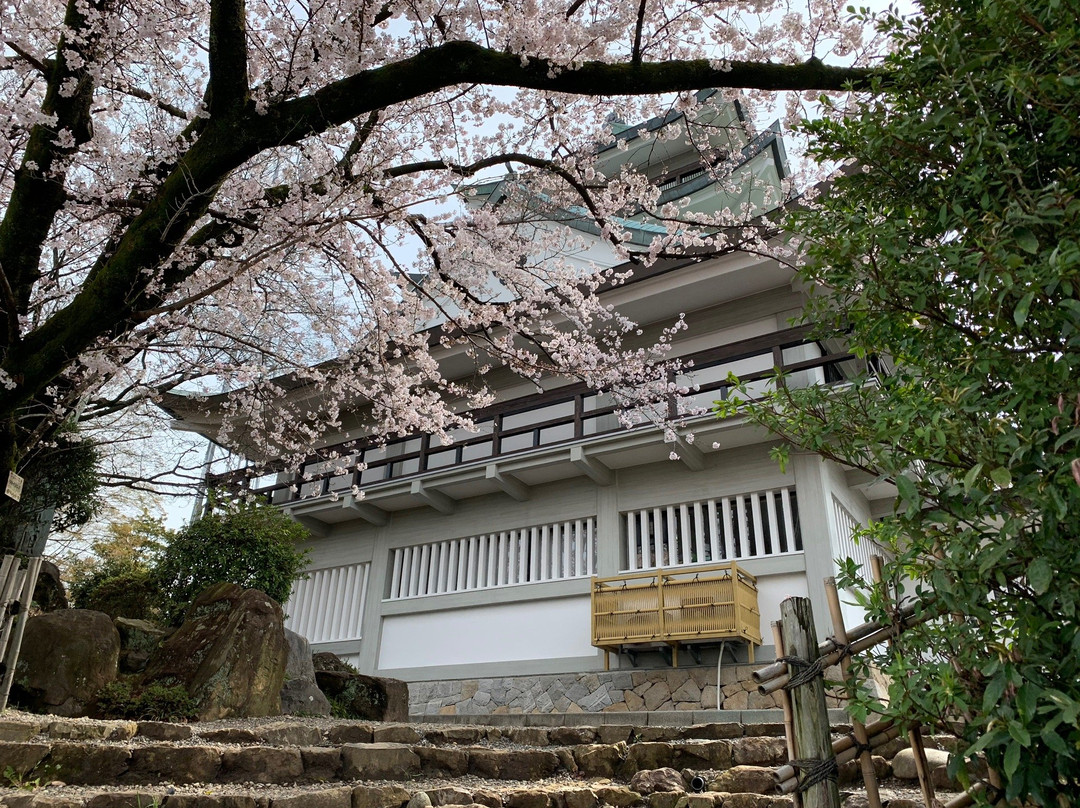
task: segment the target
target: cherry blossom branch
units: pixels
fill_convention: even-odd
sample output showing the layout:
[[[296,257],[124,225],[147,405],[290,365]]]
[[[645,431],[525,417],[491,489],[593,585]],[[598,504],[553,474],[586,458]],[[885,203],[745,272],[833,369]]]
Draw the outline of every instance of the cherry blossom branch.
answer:
[[[457,84],[470,83],[586,95],[638,95],[700,89],[705,87],[771,90],[809,90],[832,91],[868,89],[871,78],[881,73],[875,69],[831,66],[814,57],[800,64],[735,61],[720,64],[704,59],[635,64],[588,61],[572,69],[541,58],[529,58],[488,48],[469,41],[452,41],[422,51],[411,57],[338,80],[309,95],[282,102],[251,121],[262,147],[298,141],[376,109],[380,109]]]

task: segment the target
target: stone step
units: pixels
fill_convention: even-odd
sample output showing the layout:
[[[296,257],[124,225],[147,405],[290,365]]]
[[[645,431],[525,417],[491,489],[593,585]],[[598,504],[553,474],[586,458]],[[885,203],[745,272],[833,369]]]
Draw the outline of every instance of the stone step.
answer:
[[[746,726],[746,734],[754,734],[758,725],[781,725],[783,712],[778,709],[712,710],[686,711],[631,711],[588,713],[533,713],[466,715],[445,715],[427,714],[410,716],[410,722],[429,724],[454,724],[496,726],[538,726],[542,727],[628,725],[637,727],[656,726],[689,726],[719,723],[737,723]],[[849,719],[843,709],[829,709],[830,721],[834,724],[846,723]]]
[[[747,793],[709,792],[698,793],[662,792],[644,795],[618,784],[580,784],[568,783],[494,789],[483,786],[440,785],[422,789],[391,785],[336,785],[265,789],[255,788],[221,788],[196,790],[173,787],[120,788],[105,790],[84,790],[78,794],[65,787],[49,787],[0,796],[0,804],[8,808],[421,808],[449,806],[453,808],[657,808],[793,808],[792,798]]]
[[[468,776],[490,780],[530,781],[559,776],[629,780],[637,771],[664,768],[700,771],[724,771],[739,765],[776,766],[787,760],[783,738],[754,737],[730,739],[601,743],[558,746],[469,746],[371,742],[298,745],[268,745],[191,742],[49,741],[32,740],[0,742],[0,769],[8,772],[8,780],[29,781],[59,780],[71,784],[87,785],[175,783],[271,783],[381,781],[403,781],[418,778],[452,778]]]
[[[292,719],[264,719],[246,726],[233,722],[210,722],[203,724],[178,724],[159,722],[103,721],[54,718],[20,713],[13,716],[0,717],[0,741],[22,741],[34,738],[47,741],[184,742],[202,741],[207,743],[308,746],[350,743],[390,743],[448,745],[471,745],[487,743],[513,743],[536,747],[640,741],[725,740],[760,737],[783,737],[783,726],[780,722],[745,724],[731,721],[693,724],[677,723],[639,724],[621,723],[563,726],[479,724],[445,724],[385,723]],[[838,720],[833,726],[847,730]]]

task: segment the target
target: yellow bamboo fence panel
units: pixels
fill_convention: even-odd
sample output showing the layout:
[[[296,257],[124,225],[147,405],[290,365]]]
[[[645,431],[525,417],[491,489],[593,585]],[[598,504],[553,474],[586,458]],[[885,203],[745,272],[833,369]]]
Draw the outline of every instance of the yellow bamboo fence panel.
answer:
[[[608,652],[620,650],[621,646],[663,641],[676,649],[680,643],[730,639],[741,639],[747,641],[752,662],[754,646],[762,643],[755,577],[731,563],[672,570],[657,570],[592,580],[592,644]]]

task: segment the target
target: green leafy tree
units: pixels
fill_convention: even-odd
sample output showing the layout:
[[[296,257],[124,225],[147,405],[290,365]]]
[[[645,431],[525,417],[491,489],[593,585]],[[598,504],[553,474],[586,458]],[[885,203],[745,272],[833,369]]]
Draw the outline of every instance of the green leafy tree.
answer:
[[[154,566],[173,534],[160,520],[144,511],[137,517],[110,522],[106,527],[105,534],[91,542],[89,554],[67,560],[66,566],[72,600],[76,607],[105,612],[115,617],[121,616],[138,619],[152,619],[158,616],[160,598],[154,578]]]
[[[46,530],[46,525],[38,525],[43,516],[49,521],[48,530],[60,532],[86,524],[98,513],[101,507],[100,487],[101,479],[99,471],[101,455],[99,445],[66,424],[49,440],[39,444],[24,472],[23,495],[18,503],[4,496],[5,507],[0,508],[0,553],[29,553],[32,549],[39,530]]]
[[[876,660],[892,678],[890,712],[951,729],[961,735],[960,757],[983,753],[1004,784],[1005,798],[1043,805],[1072,805],[1080,790],[1080,288],[1080,21],[1075,5],[1051,0],[927,0],[910,20],[888,13],[878,23],[895,43],[887,74],[854,109],[806,125],[816,157],[859,167],[838,177],[823,199],[792,216],[791,230],[804,235],[808,264],[802,273],[818,292],[807,316],[826,335],[844,334],[856,354],[890,358],[891,375],[868,375],[847,389],[783,389],[750,405],[752,416],[796,445],[894,482],[899,493],[895,515],[870,526],[867,534],[896,553],[890,577],[909,581],[907,596],[934,594],[945,617],[903,634],[891,651],[882,647]],[[880,591],[869,602],[871,610],[885,612]]]
[[[217,582],[227,582],[262,591],[279,602],[287,601],[293,582],[302,570],[307,554],[297,546],[310,535],[305,529],[277,508],[258,505],[243,505],[231,510],[212,513],[191,523],[173,536],[156,566],[154,574],[160,588],[165,619],[177,624],[190,603],[207,587]]]

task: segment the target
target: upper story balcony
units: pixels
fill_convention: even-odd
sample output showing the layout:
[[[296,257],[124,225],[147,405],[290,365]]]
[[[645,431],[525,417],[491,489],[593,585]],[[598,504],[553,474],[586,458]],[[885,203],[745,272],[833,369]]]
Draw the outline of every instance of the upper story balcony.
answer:
[[[682,401],[668,401],[671,415],[688,407],[702,414],[684,417],[703,438],[690,443],[678,437],[675,445],[665,444],[655,427],[645,424],[628,430],[620,424],[611,397],[577,384],[503,402],[472,412],[478,430],[457,435],[451,444],[430,435],[411,436],[380,444],[373,440],[355,440],[322,448],[290,475],[274,469],[250,467],[211,477],[210,485],[288,508],[317,533],[330,524],[361,518],[377,524],[385,523],[387,512],[425,505],[450,514],[457,499],[501,491],[518,500],[527,499],[529,486],[582,474],[602,485],[610,483],[613,469],[666,459],[673,451],[691,469],[701,468],[718,431],[728,433],[723,444],[732,446],[761,441],[761,433],[737,434],[752,429],[736,418],[721,422],[706,412],[713,401],[727,397],[732,373],[759,391],[769,385],[776,368],[783,371],[787,386],[839,383],[861,371],[866,363],[845,352],[830,352],[824,344],[810,339],[807,326],[781,330],[682,356],[694,366],[676,381],[692,390]]]

